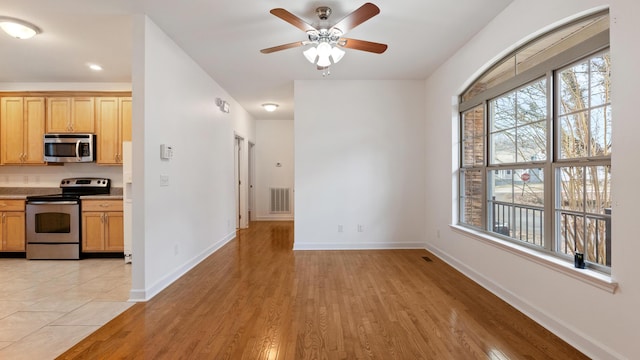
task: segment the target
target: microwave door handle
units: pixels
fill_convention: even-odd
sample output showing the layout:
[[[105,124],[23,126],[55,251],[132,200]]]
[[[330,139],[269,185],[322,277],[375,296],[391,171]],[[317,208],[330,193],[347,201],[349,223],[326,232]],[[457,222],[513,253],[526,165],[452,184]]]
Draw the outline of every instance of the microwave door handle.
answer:
[[[80,146],[81,142],[79,139],[76,143],[76,157],[79,162],[81,160],[80,153]]]

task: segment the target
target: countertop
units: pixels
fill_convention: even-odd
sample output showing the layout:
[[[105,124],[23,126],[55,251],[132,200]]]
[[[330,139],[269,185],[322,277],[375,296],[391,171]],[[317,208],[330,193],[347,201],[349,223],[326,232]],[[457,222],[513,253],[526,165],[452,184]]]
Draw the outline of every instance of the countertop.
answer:
[[[111,194],[109,195],[91,195],[81,196],[80,199],[83,200],[120,200],[124,199],[122,194],[119,195]]]
[[[61,192],[60,188],[54,187],[56,188],[16,187],[0,187],[0,199],[10,200],[14,199],[19,200],[25,200],[27,196],[38,195],[56,194]],[[110,195],[93,195],[81,196],[81,199],[100,199],[119,200],[123,199],[123,188],[111,188]]]

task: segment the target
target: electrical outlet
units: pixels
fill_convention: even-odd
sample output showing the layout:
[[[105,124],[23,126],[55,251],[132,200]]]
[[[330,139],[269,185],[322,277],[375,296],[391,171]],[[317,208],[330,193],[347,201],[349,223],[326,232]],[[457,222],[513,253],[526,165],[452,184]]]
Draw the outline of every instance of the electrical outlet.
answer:
[[[174,246],[174,255],[178,255],[179,253],[179,246],[180,245],[176,244]]]
[[[343,232],[343,225],[339,224],[341,225],[338,225],[338,232],[341,233]]]
[[[437,229],[436,231],[436,235],[439,240],[440,237],[440,229]]]
[[[358,224],[357,229],[358,232],[362,232],[364,231],[363,226],[363,225]]]

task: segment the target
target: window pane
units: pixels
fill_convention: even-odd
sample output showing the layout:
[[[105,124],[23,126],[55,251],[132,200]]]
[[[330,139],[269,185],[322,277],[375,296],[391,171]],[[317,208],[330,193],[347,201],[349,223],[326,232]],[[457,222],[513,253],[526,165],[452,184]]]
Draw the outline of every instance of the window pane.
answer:
[[[521,241],[540,246],[545,246],[544,239],[544,192],[543,173],[542,169],[517,169],[513,171],[498,170],[489,175],[490,189],[490,216],[493,232],[507,236]]]
[[[463,102],[468,100],[480,93],[511,78],[515,76],[515,56],[513,56],[504,60],[499,64],[493,68],[479,79],[463,94],[462,99]]]
[[[491,135],[490,145],[491,147],[491,164],[514,163],[516,160],[516,129],[510,129],[508,130],[499,132]]]
[[[484,163],[484,106],[479,106],[462,114],[463,120],[463,137],[462,142],[463,162],[463,166],[482,166]]]
[[[610,102],[610,57],[608,53],[591,59],[591,106],[597,106],[611,103]]]
[[[610,227],[607,223],[611,220],[605,219],[588,217],[586,225],[586,243],[585,260],[591,262],[603,265],[610,265]]]
[[[512,128],[516,126],[516,93],[510,93],[494,100],[491,103],[491,131],[493,132],[498,130],[502,130]]]
[[[564,210],[579,211],[584,211],[584,172],[585,168],[580,166],[575,167],[563,167],[558,169],[560,176],[560,187],[559,191],[560,195],[560,208]]]
[[[588,108],[589,92],[589,62],[583,62],[563,71],[559,73],[559,85],[560,91],[558,111],[562,114],[572,113],[578,111]]]
[[[591,156],[611,156],[611,107],[609,106],[597,108],[591,111],[590,124],[591,122]]]
[[[558,250],[568,255],[573,255],[574,251],[584,253],[586,261],[607,266],[611,265],[611,204],[610,189],[611,177],[610,166],[572,166],[559,168],[558,172],[560,179],[561,192],[560,205],[557,215],[559,222],[558,235],[560,240]]]
[[[563,159],[580,158],[586,157],[589,141],[589,129],[588,112],[581,112],[571,115],[564,116],[559,118],[560,124],[560,138],[559,157]]]
[[[573,256],[575,251],[584,253],[584,217],[581,215],[559,212],[559,240],[557,246],[557,251],[561,253]]]
[[[528,45],[523,49],[519,50],[516,55],[517,59],[517,73],[520,73],[553,57],[578,43],[585,41],[600,33],[609,29],[609,14],[598,16],[562,29],[557,30]]]
[[[461,177],[462,179],[461,184],[462,188],[460,192],[462,197],[461,200],[461,204],[463,211],[461,211],[461,218],[460,220],[462,223],[478,227],[482,227],[482,210],[483,206],[482,197],[483,191],[482,170],[461,170]]]
[[[463,102],[468,100],[484,91],[502,83],[525,71],[550,59],[562,52],[578,44],[589,40],[609,29],[609,13],[596,17],[587,19],[563,28],[555,30],[528,44],[503,60],[484,74],[469,87],[461,97]]]
[[[546,152],[547,130],[546,121],[545,121],[519,127],[517,133],[517,147],[518,151],[517,156],[517,162],[523,162],[546,160]]]
[[[611,179],[611,170],[610,166],[594,166],[585,168],[585,182],[586,189],[585,193],[586,199],[586,212],[593,214],[605,214],[611,207],[611,197],[610,193]]]
[[[521,89],[517,93],[517,119],[519,125],[543,120],[547,118],[547,98],[546,79],[542,79]]]

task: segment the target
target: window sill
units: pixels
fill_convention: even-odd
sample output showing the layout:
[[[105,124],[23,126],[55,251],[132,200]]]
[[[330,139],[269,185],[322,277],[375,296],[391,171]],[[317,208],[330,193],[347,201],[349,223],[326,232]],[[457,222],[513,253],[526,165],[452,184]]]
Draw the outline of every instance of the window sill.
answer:
[[[485,243],[509,252],[558,272],[559,272],[613,294],[618,287],[618,283],[613,281],[609,275],[588,269],[577,269],[573,265],[553,256],[546,254],[500,239],[492,237],[482,232],[457,225],[450,225],[451,229],[466,236],[470,236]]]

